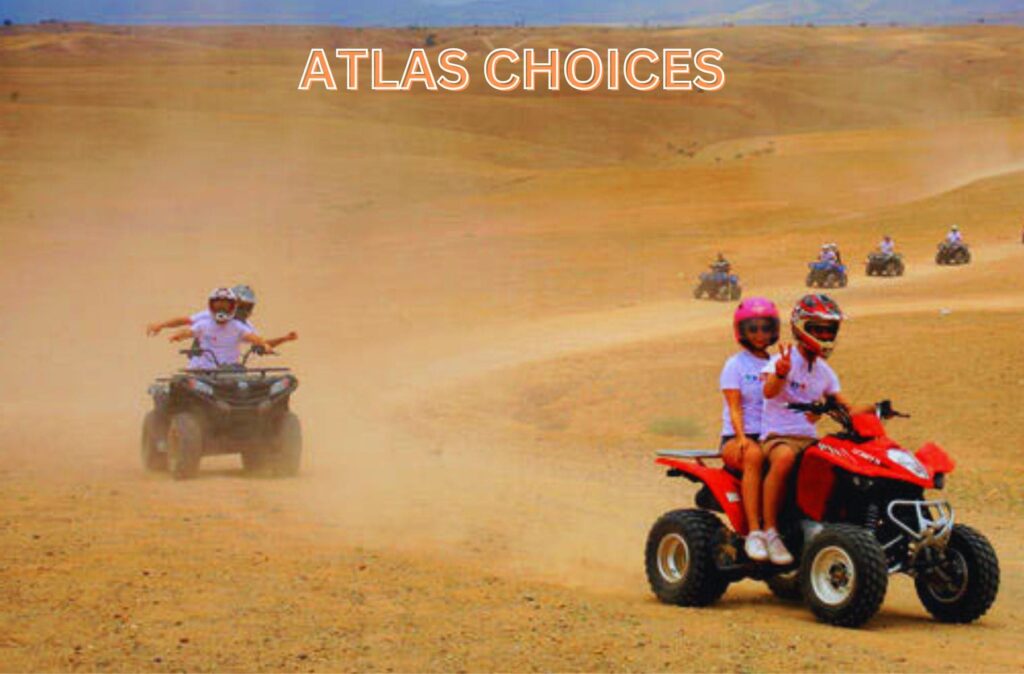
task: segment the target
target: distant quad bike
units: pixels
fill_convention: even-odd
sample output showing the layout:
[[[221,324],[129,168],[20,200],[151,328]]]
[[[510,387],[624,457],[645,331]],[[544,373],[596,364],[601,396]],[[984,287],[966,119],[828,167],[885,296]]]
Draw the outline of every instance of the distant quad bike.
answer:
[[[936,263],[940,265],[958,265],[969,264],[971,260],[971,254],[968,246],[964,243],[952,243],[944,241],[939,244],[935,258]]]
[[[151,471],[168,471],[176,479],[189,479],[197,475],[201,458],[207,455],[241,453],[243,467],[250,472],[268,472],[280,476],[295,476],[299,471],[302,449],[301,427],[298,417],[289,410],[290,395],[297,389],[298,381],[288,368],[247,368],[246,363],[255,350],[250,350],[239,364],[223,365],[210,369],[185,369],[169,377],[157,379],[148,389],[155,407],[144,418],[141,443],[142,466]],[[200,356],[204,351],[185,350],[180,352],[192,356]]]
[[[835,288],[846,287],[848,281],[846,266],[833,262],[828,262],[818,261],[809,263],[809,272],[806,279],[806,284],[808,287]]]
[[[699,283],[694,290],[694,297],[700,299],[705,296],[709,299],[724,301],[732,301],[739,300],[743,292],[739,282],[738,276],[721,271],[710,271],[699,274]]]
[[[892,255],[879,252],[873,252],[868,255],[866,266],[866,272],[868,276],[902,276],[905,270],[904,263],[901,255],[897,253],[891,254]]]
[[[695,497],[697,508],[668,511],[651,528],[646,545],[646,571],[651,588],[661,602],[683,606],[706,606],[718,600],[730,583],[746,578],[764,580],[775,595],[790,600],[802,598],[820,622],[847,627],[861,626],[878,611],[885,597],[889,575],[900,572],[913,577],[918,598],[933,617],[942,622],[969,623],[984,615],[996,598],[1000,575],[997,557],[987,538],[973,528],[954,522],[954,511],[946,500],[924,498],[924,489],[941,489],[955,462],[938,446],[929,442],[912,454],[887,437],[881,419],[900,415],[886,400],[876,406],[877,414],[849,415],[832,400],[817,404],[789,405],[797,413],[828,414],[842,425],[844,431],[825,437],[799,455],[790,479],[778,529],[796,561],[786,568],[752,561],[744,554],[744,536],[749,532],[741,501],[740,479],[732,469],[706,466],[705,460],[720,457],[718,450],[668,450],[660,452],[657,462],[668,467],[668,476],[681,476],[702,486]]]

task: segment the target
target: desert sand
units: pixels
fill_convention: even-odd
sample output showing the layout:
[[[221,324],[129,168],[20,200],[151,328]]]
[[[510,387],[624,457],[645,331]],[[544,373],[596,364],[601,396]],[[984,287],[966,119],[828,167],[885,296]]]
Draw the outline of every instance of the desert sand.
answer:
[[[727,86],[717,94],[620,92],[501,94],[478,85],[461,94],[296,91],[297,80],[311,46],[379,46],[393,51],[422,46],[428,31],[312,28],[132,28],[60,25],[0,32],[0,576],[0,669],[7,671],[753,671],[1021,671],[1023,498],[1019,439],[1024,436],[1024,245],[1024,30],[1010,27],[642,30],[574,28],[437,30],[437,46],[466,48],[473,68],[495,46],[618,48],[715,45],[726,52]],[[914,415],[889,429],[910,448],[935,439],[959,462],[946,490],[959,519],[985,531],[1001,557],[1002,587],[994,608],[974,626],[940,626],[920,606],[908,578],[894,578],[881,613],[862,630],[828,628],[751,580],[732,586],[719,605],[701,610],[661,606],[647,589],[641,556],[647,528],[661,512],[692,504],[693,485],[668,478],[652,462],[656,447],[709,447],[719,431],[718,369],[733,349],[729,305],[690,299],[695,276],[720,249],[731,259],[746,289],[788,306],[802,294],[806,260],[827,240],[838,241],[853,270],[850,286],[834,294],[849,316],[833,361],[851,398],[868,402],[886,397]],[[297,480],[249,479],[234,456],[205,460],[200,479],[178,483],[139,466],[138,439],[149,380],[181,365],[171,344],[143,333],[147,322],[199,310],[210,287],[250,282],[260,296],[253,320],[266,334],[300,331],[274,363],[293,366],[302,382],[292,404],[304,423],[307,459]],[[901,279],[866,278],[861,260],[886,231],[894,236],[909,265]],[[973,245],[974,263],[961,269],[934,266],[934,245],[953,222]]]

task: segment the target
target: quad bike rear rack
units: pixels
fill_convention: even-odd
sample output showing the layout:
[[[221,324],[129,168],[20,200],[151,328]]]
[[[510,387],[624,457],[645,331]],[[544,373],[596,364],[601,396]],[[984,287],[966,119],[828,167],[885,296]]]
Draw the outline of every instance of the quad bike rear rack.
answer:
[[[710,459],[721,458],[723,453],[718,449],[662,449],[656,451],[657,456],[661,457],[681,459],[694,460],[700,465],[705,465],[703,459]]]

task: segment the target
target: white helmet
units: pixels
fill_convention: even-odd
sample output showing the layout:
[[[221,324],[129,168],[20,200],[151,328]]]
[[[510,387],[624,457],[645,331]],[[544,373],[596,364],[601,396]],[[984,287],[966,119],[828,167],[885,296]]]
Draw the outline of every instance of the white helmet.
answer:
[[[210,314],[217,323],[225,323],[233,319],[237,308],[237,297],[231,289],[225,287],[221,287],[213,290],[208,297],[208,306]]]
[[[954,224],[953,224],[950,230],[956,232],[960,230],[959,229],[958,225]]]

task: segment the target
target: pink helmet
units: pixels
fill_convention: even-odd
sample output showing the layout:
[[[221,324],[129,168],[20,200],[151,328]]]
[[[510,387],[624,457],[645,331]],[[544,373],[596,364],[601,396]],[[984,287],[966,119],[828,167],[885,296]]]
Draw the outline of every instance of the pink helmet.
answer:
[[[734,313],[733,321],[735,340],[745,347],[750,348],[749,344],[743,335],[742,324],[746,321],[753,319],[769,319],[772,323],[774,328],[770,345],[776,343],[779,337],[779,325],[780,321],[778,309],[771,300],[761,297],[751,297],[741,301]]]

